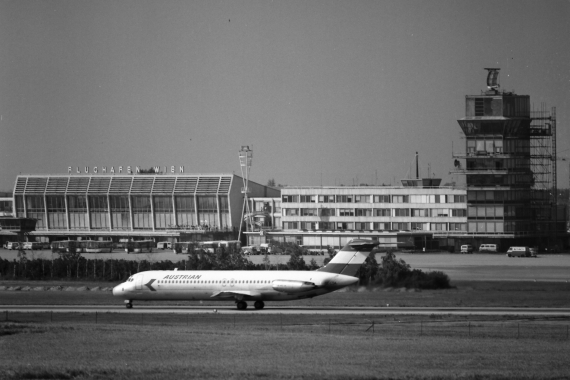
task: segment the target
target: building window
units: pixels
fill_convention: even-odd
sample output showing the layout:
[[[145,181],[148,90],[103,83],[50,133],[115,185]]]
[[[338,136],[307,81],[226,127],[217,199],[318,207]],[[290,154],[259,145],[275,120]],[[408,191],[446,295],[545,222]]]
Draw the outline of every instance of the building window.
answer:
[[[374,203],[390,203],[390,195],[374,195]]]
[[[153,200],[155,224],[155,228],[162,230],[166,229],[171,228],[175,225],[173,217],[173,208],[172,197],[168,196],[154,196]]]
[[[65,204],[65,197],[62,195],[47,195],[46,198],[48,217],[49,229],[67,229],[66,209]]]
[[[467,227],[466,223],[449,223],[449,231],[466,231]]]
[[[298,203],[299,197],[298,195],[283,195],[282,198],[282,202],[285,203]]]
[[[449,209],[431,209],[430,211],[431,217],[448,217],[449,215]]]
[[[429,215],[428,210],[429,209],[412,209],[411,216],[414,217],[426,217]]]
[[[405,222],[396,222],[392,223],[393,230],[409,230],[410,226],[409,227],[409,223]]]
[[[336,202],[339,203],[353,203],[353,195],[337,195],[336,198]]]
[[[354,209],[339,209],[339,216],[354,216]]]
[[[319,203],[333,203],[335,202],[335,198],[334,195],[319,195]]]
[[[15,198],[15,202],[16,216],[19,217],[24,217],[24,210],[25,212],[24,205],[23,196],[21,195],[16,195]]]
[[[26,196],[26,204],[27,214],[29,218],[37,219],[36,226],[36,230],[42,230],[47,227],[45,221],[46,220],[45,215],[45,211],[44,196],[34,196],[28,195],[30,196]],[[11,212],[11,208],[9,211]]]
[[[300,202],[303,203],[315,203],[316,201],[316,195],[301,195],[300,198]]]
[[[394,216],[397,217],[405,217],[409,216],[409,209],[394,209]]]
[[[198,217],[199,225],[203,228],[207,229],[213,227],[218,227],[218,215],[217,196],[198,196],[197,199],[198,213]]]
[[[354,198],[354,202],[357,203],[370,203],[370,200],[371,196],[369,195],[355,195]]]
[[[465,203],[466,201],[466,196],[464,195],[452,195],[454,196],[449,196],[448,198],[451,204],[452,203]]]
[[[337,230],[354,230],[354,223],[350,222],[337,222]]]
[[[232,226],[230,213],[228,195],[220,195],[219,198],[219,207],[221,223],[220,227],[223,228],[228,229]],[[269,208],[263,211],[270,212],[270,207],[268,203],[265,203],[265,207]]]
[[[467,210],[465,209],[452,209],[452,216],[455,217],[466,217],[467,215]]]
[[[317,209],[315,208],[304,208],[306,209],[301,209],[301,216],[317,216]]]
[[[355,229],[358,230],[362,231],[367,230],[371,230],[370,225],[371,227],[371,223],[369,222],[356,222],[355,225]]]
[[[386,222],[374,222],[373,225],[373,229],[377,231],[382,231],[391,230],[391,228],[390,223]]]
[[[374,216],[385,217],[390,217],[391,215],[391,209],[374,209]]]
[[[411,225],[411,229],[414,230],[429,230],[429,223],[424,223],[412,222]]]
[[[407,195],[393,195],[392,198],[392,203],[409,203],[409,196]]]
[[[334,230],[335,228],[335,223],[333,222],[319,222],[319,229],[322,230]]]
[[[107,196],[95,195],[91,195],[88,199],[90,220],[90,224],[91,229],[100,230],[109,230],[108,203]]]
[[[150,196],[132,196],[133,220],[133,228],[145,230],[152,229],[151,208],[151,201]]]
[[[193,227],[196,223],[196,218],[194,196],[175,196],[175,202],[176,210],[177,224],[180,228],[184,228]]]
[[[431,223],[431,230],[436,231],[447,231],[447,224],[445,223]]]
[[[128,196],[116,195],[109,195],[110,206],[112,227],[113,230],[128,230],[131,228],[130,213],[129,203]]]
[[[316,222],[301,222],[301,229],[308,230],[316,230]]]
[[[80,195],[68,195],[68,201],[69,219],[70,229],[75,230],[84,230],[88,228],[87,219],[87,209],[86,196]]]
[[[286,230],[298,230],[298,222],[282,222],[283,224],[283,229]]]
[[[284,217],[285,216],[298,216],[299,214],[299,209],[293,208],[284,208],[282,209]]]
[[[329,208],[322,208],[324,209],[320,209],[320,216],[335,216],[335,209]]]
[[[372,209],[356,209],[356,216],[368,217],[372,216]]]

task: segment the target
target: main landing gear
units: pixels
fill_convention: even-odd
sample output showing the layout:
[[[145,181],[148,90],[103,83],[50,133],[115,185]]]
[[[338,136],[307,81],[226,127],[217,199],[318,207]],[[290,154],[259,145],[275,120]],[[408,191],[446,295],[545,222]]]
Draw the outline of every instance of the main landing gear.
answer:
[[[125,301],[125,305],[127,309],[131,309],[132,308],[132,304],[131,300],[125,300],[124,303]]]
[[[237,301],[236,304],[238,310],[245,310],[247,307],[248,306],[246,302],[244,301]],[[265,306],[263,301],[259,300],[257,301],[255,301],[254,305],[255,309],[263,309],[264,307]]]

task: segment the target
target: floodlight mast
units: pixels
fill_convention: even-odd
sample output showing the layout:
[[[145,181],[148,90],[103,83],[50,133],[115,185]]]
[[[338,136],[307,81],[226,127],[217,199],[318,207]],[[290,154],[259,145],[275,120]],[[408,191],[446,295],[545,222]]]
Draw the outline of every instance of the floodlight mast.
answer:
[[[241,236],[242,230],[243,220],[246,219],[249,226],[250,232],[252,229],[251,216],[248,197],[249,189],[249,174],[252,162],[253,150],[248,147],[250,146],[242,146],[239,152],[240,166],[241,172],[244,185],[241,190],[244,195],[244,204],[242,208],[242,217],[240,222],[240,226],[238,238],[241,242]],[[243,216],[245,211],[245,217]]]

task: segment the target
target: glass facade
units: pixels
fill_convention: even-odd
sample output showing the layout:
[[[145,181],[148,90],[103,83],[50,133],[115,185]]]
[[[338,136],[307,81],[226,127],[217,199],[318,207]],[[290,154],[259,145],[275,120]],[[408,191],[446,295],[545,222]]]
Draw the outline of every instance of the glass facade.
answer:
[[[109,213],[108,200],[106,195],[104,196],[97,195],[95,196],[90,196],[89,199],[90,221],[90,228],[97,230],[105,230],[109,229]]]
[[[71,195],[67,197],[69,214],[69,228],[75,230],[84,230],[88,229],[88,219],[86,198],[85,196]]]
[[[125,195],[110,195],[109,197],[111,217],[112,229],[115,230],[120,230],[122,231],[131,229],[131,227],[129,197]]]
[[[196,216],[195,209],[194,196],[176,196],[176,211],[177,225],[187,227],[192,227],[196,225]]]
[[[48,227],[51,229],[67,229],[66,203],[64,195],[46,195],[46,199],[48,216]]]

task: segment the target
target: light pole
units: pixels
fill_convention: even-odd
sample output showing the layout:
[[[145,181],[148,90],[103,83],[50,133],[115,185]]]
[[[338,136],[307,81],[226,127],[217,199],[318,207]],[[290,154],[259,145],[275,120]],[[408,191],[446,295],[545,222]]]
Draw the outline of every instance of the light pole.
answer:
[[[249,181],[249,172],[251,167],[253,152],[254,151],[248,147],[250,146],[242,146],[239,152],[240,166],[244,186],[242,187],[241,191],[244,195],[244,204],[242,208],[242,217],[240,221],[240,225],[238,238],[241,242],[241,237],[243,220],[246,218],[251,230],[251,218],[248,198],[249,188],[248,189]],[[246,213],[244,218],[244,212]]]

